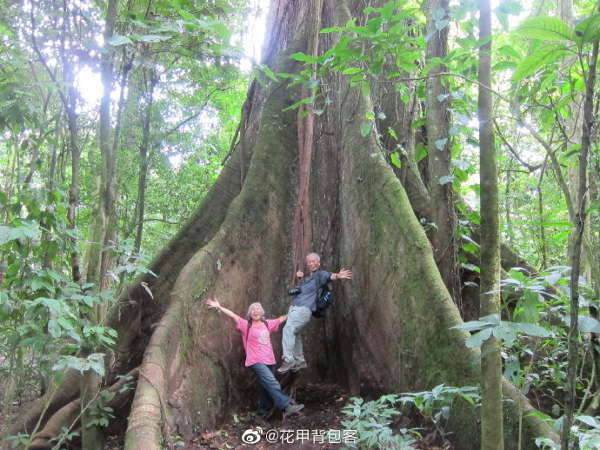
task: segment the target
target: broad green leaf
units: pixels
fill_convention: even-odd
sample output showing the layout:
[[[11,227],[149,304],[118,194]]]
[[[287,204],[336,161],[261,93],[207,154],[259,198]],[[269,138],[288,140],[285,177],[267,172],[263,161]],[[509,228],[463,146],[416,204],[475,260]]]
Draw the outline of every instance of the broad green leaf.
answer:
[[[576,416],[576,420],[578,420],[586,424],[591,427],[596,428],[600,428],[600,423],[594,417],[586,415],[580,415]]]
[[[34,292],[41,289],[45,289],[51,292],[55,289],[54,288],[51,283],[50,283],[46,280],[42,278],[36,278],[31,281],[31,288]]]
[[[401,167],[401,160],[400,160],[398,152],[395,152],[390,155],[390,159],[393,165],[399,168]]]
[[[112,46],[119,46],[129,44],[133,44],[133,42],[130,38],[120,35],[116,34],[111,37],[111,38],[107,40],[107,44],[111,45]]]
[[[50,335],[54,338],[59,338],[61,335],[61,328],[56,318],[51,318],[48,322],[48,331]]]
[[[137,41],[138,40],[143,42],[152,43],[160,42],[168,40],[172,38],[172,36],[166,35],[161,35],[149,34],[147,35],[142,35],[137,37]]]
[[[480,273],[481,269],[477,266],[473,264],[465,263],[461,263],[461,267],[468,270],[478,273]]]
[[[493,66],[492,70],[495,72],[509,69],[513,69],[517,67],[517,63],[513,61],[501,61]]]
[[[345,69],[341,72],[343,76],[344,75],[352,75],[363,72],[362,71],[362,69],[357,67],[352,67]]]
[[[449,21],[448,19],[441,19],[443,20],[439,20],[435,21],[435,27],[437,31],[439,31],[443,29],[448,25]]]
[[[178,9],[178,14],[185,20],[189,22],[193,22],[196,19],[194,15],[187,11],[182,9]]]
[[[290,54],[290,58],[293,59],[297,61],[309,63],[314,63],[318,62],[318,58],[311,56],[301,52],[298,52],[291,55]]]
[[[524,322],[533,323],[537,322],[539,319],[539,313],[537,307],[539,300],[539,294],[530,290],[525,290],[523,293],[523,297],[518,301],[517,306],[515,310],[514,316],[515,320]]]
[[[443,139],[440,139],[435,141],[435,147],[440,151],[444,149],[448,141],[447,137]]]
[[[492,328],[487,328],[474,334],[467,338],[465,342],[467,347],[471,348],[480,347],[492,334]]]
[[[471,166],[471,164],[469,161],[465,160],[452,160],[451,165],[463,171],[467,171]]]
[[[566,49],[553,46],[546,46],[541,48],[536,49],[535,52],[523,59],[517,66],[513,75],[513,82],[517,82],[535,73],[539,69],[555,61],[556,61],[566,53]]]
[[[566,40],[571,41],[575,41],[576,37],[575,33],[571,29],[564,21],[557,17],[541,16],[537,16],[526,20],[517,28],[516,33],[524,37],[534,39],[545,41],[561,41]]]
[[[514,330],[509,327],[505,326],[502,322],[501,325],[497,327],[494,327],[492,331],[495,337],[500,340],[504,342],[509,348],[517,338],[517,334]]]
[[[41,305],[45,306],[49,312],[58,315],[64,314],[64,303],[56,299],[43,297],[39,297],[34,300],[31,304],[31,308]]]
[[[296,109],[301,106],[305,104],[312,103],[316,100],[316,96],[312,96],[303,99],[283,109],[283,111],[286,111]]]
[[[548,337],[553,334],[540,325],[530,323],[508,322],[504,322],[507,326],[519,332],[529,336],[544,337]]]
[[[513,47],[509,45],[504,45],[498,49],[498,52],[513,59],[521,59],[521,54]]]
[[[372,128],[372,123],[370,122],[365,122],[360,125],[360,133],[363,137],[367,137],[370,133]]]
[[[415,153],[415,162],[419,162],[426,157],[427,157],[428,153],[427,147],[422,143],[420,142],[416,144]]]
[[[453,183],[455,178],[455,176],[453,175],[449,175],[445,176],[439,177],[438,182],[440,185],[444,185],[449,183]]]
[[[578,327],[580,332],[600,333],[600,322],[592,317],[584,316],[580,316],[578,319]]]
[[[450,329],[459,329],[467,331],[477,331],[495,326],[498,324],[494,321],[476,320],[473,321],[465,322],[465,323],[451,327]]]
[[[263,64],[259,65],[260,70],[268,77],[272,80],[276,82],[280,80],[277,79],[277,77],[273,71],[267,66],[268,65]]]
[[[575,34],[577,37],[577,43],[582,44],[598,41],[600,38],[600,14],[595,14],[591,16],[584,19],[576,25],[575,30]]]

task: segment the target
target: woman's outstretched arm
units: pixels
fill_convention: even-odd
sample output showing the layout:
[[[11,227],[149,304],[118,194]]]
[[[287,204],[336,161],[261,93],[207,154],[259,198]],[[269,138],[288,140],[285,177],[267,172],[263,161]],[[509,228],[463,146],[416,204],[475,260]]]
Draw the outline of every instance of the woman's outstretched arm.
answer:
[[[217,309],[233,319],[233,320],[237,322],[237,321],[242,318],[227,308],[221,306],[219,300],[215,298],[216,299],[207,299],[205,302],[209,308]]]

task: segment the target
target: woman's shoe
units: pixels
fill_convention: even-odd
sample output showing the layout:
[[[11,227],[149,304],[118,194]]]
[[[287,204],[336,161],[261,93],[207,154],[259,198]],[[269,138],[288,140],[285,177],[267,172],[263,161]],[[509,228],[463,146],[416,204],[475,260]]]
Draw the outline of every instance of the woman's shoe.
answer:
[[[288,415],[296,414],[300,412],[304,407],[304,404],[294,404],[291,403],[284,409],[284,413]]]

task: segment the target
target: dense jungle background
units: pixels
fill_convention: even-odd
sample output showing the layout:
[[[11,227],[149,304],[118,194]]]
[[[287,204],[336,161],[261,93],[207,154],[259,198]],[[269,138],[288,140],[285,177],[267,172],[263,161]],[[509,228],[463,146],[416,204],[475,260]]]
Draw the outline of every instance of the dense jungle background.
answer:
[[[248,444],[243,430],[253,430],[256,448],[441,448],[445,449],[600,448],[600,226],[597,62],[600,37],[600,3],[587,0],[421,0],[21,0],[3,0],[0,19],[0,424],[3,448],[90,449],[232,448]],[[309,369],[281,380],[307,410],[298,418],[273,415],[267,422],[253,415],[256,382],[243,367],[240,333],[202,303],[211,296],[241,315],[252,301],[261,301],[270,317],[285,314],[290,301],[287,292],[308,251],[319,252],[325,270],[353,269],[354,279],[333,285],[335,305],[303,332]],[[272,338],[279,359],[280,333]]]

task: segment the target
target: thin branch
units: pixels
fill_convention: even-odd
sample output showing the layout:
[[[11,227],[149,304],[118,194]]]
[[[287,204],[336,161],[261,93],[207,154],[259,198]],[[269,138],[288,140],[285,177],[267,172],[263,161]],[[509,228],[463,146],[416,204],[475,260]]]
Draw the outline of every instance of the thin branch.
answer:
[[[171,225],[180,225],[184,222],[176,222],[170,221],[166,219],[154,218],[147,218],[143,219],[144,224],[146,222],[160,222],[165,223]]]
[[[511,110],[516,121],[528,130],[534,138],[546,151],[551,160],[556,177],[568,207],[569,215],[572,220],[575,218],[575,212],[573,207],[571,195],[567,184],[564,178],[560,164],[557,159],[555,152],[547,141],[529,124],[522,118],[517,106],[513,103]]]
[[[391,82],[404,81],[419,81],[426,80],[432,78],[444,76],[455,77],[476,85],[490,92],[495,95],[500,99],[510,104],[510,100],[492,88],[478,81],[465,76],[460,74],[449,72],[440,72],[438,73],[432,74],[420,77],[398,78],[391,81]]]
[[[209,93],[199,111],[184,119],[168,130],[164,132],[156,145],[170,135],[179,130],[182,126],[198,117],[204,110],[210,100],[212,95],[216,92],[221,91],[226,91],[231,88],[215,88]]]
[[[497,133],[500,137],[502,141],[517,160],[517,161],[529,171],[529,173],[533,172],[543,166],[540,164],[534,166],[522,160],[517,153],[514,148],[507,140],[501,130],[495,118],[493,121]]]

